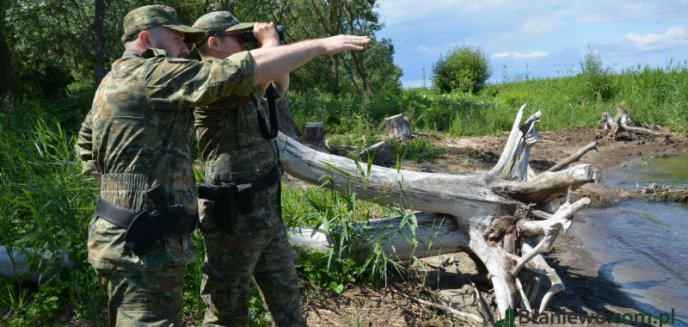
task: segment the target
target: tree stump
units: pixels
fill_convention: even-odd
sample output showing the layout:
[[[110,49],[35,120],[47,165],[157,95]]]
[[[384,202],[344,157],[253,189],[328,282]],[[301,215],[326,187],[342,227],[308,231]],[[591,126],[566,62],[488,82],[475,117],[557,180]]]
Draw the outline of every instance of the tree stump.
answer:
[[[323,149],[324,145],[324,126],[323,122],[317,122],[306,125],[304,133],[304,143],[316,149]]]
[[[362,150],[359,155],[359,160],[365,162],[367,161],[368,155],[372,157],[374,163],[379,164],[388,164],[394,162],[394,158],[386,143],[383,141],[375,144]]]
[[[390,138],[395,138],[403,143],[414,136],[411,129],[411,123],[410,118],[401,114],[385,118],[385,124]]]

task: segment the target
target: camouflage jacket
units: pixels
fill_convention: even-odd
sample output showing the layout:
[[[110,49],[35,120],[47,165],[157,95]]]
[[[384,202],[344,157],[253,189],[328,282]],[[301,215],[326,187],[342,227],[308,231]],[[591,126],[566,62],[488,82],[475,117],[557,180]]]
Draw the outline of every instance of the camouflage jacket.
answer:
[[[204,162],[205,180],[210,183],[221,181],[231,181],[241,183],[249,182],[269,173],[278,164],[278,156],[275,142],[264,138],[259,127],[260,111],[267,126],[270,127],[267,102],[262,96],[263,90],[262,86],[255,86],[251,95],[245,96],[238,94],[234,94],[207,105],[197,107],[194,111],[196,135],[200,152]],[[282,90],[275,85],[279,96],[283,94]],[[207,62],[215,62],[214,59]]]
[[[98,173],[101,177],[100,196],[106,200],[134,211],[150,209],[152,205],[145,194],[150,187],[160,185],[166,192],[168,204],[182,204],[191,216],[198,212],[190,141],[192,136],[193,118],[191,111],[195,106],[207,104],[231,93],[249,95],[252,89],[253,61],[248,52],[242,52],[223,60],[213,62],[168,58],[162,50],[151,49],[140,55],[129,51],[112,64],[112,70],[105,76],[95,95],[92,107],[79,133],[77,149],[85,173]],[[172,262],[189,263],[194,257],[192,246],[186,236],[181,245],[168,240],[158,242],[142,257],[137,256],[124,246],[124,230],[101,219],[95,219],[89,229],[89,259],[96,268],[117,268],[131,264],[153,267]]]

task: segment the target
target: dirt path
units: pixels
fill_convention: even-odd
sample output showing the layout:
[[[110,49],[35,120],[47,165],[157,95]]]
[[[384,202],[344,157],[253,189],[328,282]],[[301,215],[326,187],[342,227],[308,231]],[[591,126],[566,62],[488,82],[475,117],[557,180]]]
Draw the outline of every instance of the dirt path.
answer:
[[[438,310],[432,310],[393,292],[389,288],[373,289],[369,287],[352,286],[338,297],[311,291],[307,291],[311,296],[304,302],[310,326],[445,326],[462,325],[459,320]],[[546,256],[547,260],[557,270],[565,284],[567,290],[555,296],[549,306],[552,313],[600,314],[608,317],[613,313],[637,312],[632,300],[622,292],[617,285],[600,275],[597,268],[602,264],[594,260],[575,236],[569,233],[559,238],[555,244],[555,249]],[[498,136],[474,137],[433,141],[435,145],[444,149],[444,154],[434,160],[424,161],[419,164],[409,161],[403,163],[404,169],[455,174],[489,170],[497,161],[507,138],[507,134]],[[457,263],[440,271],[417,268],[415,276],[400,284],[406,291],[428,299],[440,297],[452,301],[463,311],[478,314],[474,288],[460,274],[476,274],[475,266],[465,254],[449,254],[444,257],[454,257]],[[688,150],[688,143],[682,136],[652,138],[603,142],[598,152],[590,152],[579,161],[599,166],[603,180],[606,173],[644,159],[672,155]],[[543,132],[531,155],[531,166],[537,171],[545,170],[582,147],[596,140],[596,131],[584,129],[570,129],[556,132]],[[477,287],[489,303],[489,285],[477,283]],[[435,258],[428,261],[432,264],[439,261]]]

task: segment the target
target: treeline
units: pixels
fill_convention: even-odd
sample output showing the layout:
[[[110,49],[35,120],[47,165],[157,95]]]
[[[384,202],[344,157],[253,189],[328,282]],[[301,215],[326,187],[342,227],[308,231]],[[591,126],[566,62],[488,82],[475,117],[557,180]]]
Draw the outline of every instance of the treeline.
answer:
[[[147,1],[133,0],[116,1],[94,0],[75,1],[53,0],[0,0],[0,97],[16,99],[50,99],[60,120],[79,120],[88,109],[95,87],[109,69],[111,63],[122,55],[123,47],[120,38],[122,34],[122,19],[130,9],[149,4],[163,4],[174,7],[185,24],[191,24],[200,16],[210,11],[229,10],[242,21],[272,21],[285,25],[286,40],[290,42],[345,33],[371,36],[375,42],[365,52],[317,59],[292,74],[292,86],[293,90],[314,89],[331,94],[361,94],[372,95],[390,90],[399,91],[401,70],[392,63],[394,48],[390,40],[376,38],[375,33],[383,27],[375,10],[378,0],[296,0],[290,1],[268,0],[246,1],[224,0]]]

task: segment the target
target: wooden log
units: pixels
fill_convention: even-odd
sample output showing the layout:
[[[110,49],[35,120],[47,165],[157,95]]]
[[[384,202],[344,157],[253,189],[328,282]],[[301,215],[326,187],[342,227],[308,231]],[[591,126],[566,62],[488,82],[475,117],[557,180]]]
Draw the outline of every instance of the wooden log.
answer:
[[[399,114],[394,116],[388,117],[384,119],[387,131],[390,138],[396,139],[402,143],[413,137],[410,118],[401,114]]]
[[[26,281],[37,282],[51,273],[44,270],[40,271],[30,265],[30,256],[38,257],[45,262],[50,261],[55,262],[58,268],[72,267],[73,263],[69,259],[69,252],[64,250],[60,251],[56,254],[47,250],[41,251],[30,249],[24,249],[16,247],[12,247],[0,246],[0,276],[11,278],[18,278],[19,280]]]
[[[324,126],[323,122],[317,122],[311,123],[306,125],[304,133],[304,143],[316,149],[324,149]]]

